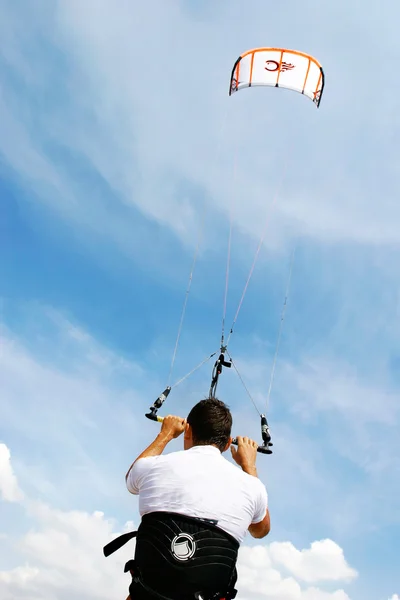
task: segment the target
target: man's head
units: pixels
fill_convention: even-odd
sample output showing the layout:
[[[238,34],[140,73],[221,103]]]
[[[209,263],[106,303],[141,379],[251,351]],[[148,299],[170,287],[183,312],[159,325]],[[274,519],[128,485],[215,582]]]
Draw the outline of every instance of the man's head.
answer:
[[[229,448],[231,441],[232,415],[228,407],[221,401],[215,398],[209,398],[198,402],[191,410],[187,418],[187,428],[184,437],[184,448],[189,449],[194,446],[201,445],[215,445],[222,453]]]

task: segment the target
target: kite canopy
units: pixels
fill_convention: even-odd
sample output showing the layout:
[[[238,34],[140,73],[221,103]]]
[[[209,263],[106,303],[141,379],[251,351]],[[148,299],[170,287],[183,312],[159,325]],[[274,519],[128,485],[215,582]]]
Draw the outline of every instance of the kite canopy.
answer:
[[[236,61],[232,71],[230,85],[229,95],[243,88],[254,86],[265,86],[282,87],[296,91],[308,97],[319,107],[324,87],[324,73],[321,65],[315,58],[302,52],[280,48],[257,48],[248,51],[241,55]]]

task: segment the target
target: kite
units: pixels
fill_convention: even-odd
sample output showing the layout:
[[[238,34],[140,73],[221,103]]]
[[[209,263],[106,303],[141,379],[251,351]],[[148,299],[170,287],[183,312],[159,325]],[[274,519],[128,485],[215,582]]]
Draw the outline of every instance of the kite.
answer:
[[[321,65],[314,57],[302,52],[280,48],[266,48],[253,49],[246,52],[237,59],[232,70],[229,91],[229,95],[248,87],[261,86],[283,87],[301,93],[309,98],[319,107],[324,87],[324,73]]]

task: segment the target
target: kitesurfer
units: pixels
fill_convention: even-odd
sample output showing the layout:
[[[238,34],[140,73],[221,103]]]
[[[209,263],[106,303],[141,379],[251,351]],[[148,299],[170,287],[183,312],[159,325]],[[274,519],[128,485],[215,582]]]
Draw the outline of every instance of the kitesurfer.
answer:
[[[237,578],[236,569],[237,551],[247,532],[256,538],[264,538],[270,532],[270,520],[267,490],[257,476],[256,461],[258,443],[246,437],[237,436],[237,449],[231,445],[232,416],[228,407],[215,397],[199,401],[192,409],[186,419],[170,415],[164,418],[160,431],[152,443],[137,457],[125,475],[128,492],[139,496],[139,510],[142,520],[137,535],[135,558],[127,568],[133,576],[130,592],[132,600],[139,598],[196,598],[233,598],[236,594],[234,587]],[[162,454],[167,445],[182,434],[184,450]],[[230,446],[233,459],[242,469],[240,470],[222,455]]]

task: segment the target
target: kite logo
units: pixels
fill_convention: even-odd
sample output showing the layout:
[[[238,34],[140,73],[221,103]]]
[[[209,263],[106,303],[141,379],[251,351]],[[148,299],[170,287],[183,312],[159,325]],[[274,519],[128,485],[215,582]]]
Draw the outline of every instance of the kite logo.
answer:
[[[186,561],[193,557],[196,550],[196,543],[193,538],[189,534],[185,533],[181,533],[175,537],[172,541],[171,546],[171,550],[173,557],[179,561]]]
[[[278,71],[283,72],[295,68],[295,65],[291,64],[292,63],[282,62],[281,65],[278,61],[272,60],[267,60],[266,63],[265,70],[269,71],[270,72],[274,72]]]

